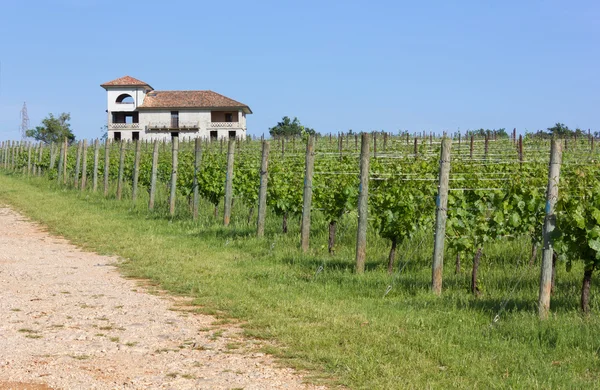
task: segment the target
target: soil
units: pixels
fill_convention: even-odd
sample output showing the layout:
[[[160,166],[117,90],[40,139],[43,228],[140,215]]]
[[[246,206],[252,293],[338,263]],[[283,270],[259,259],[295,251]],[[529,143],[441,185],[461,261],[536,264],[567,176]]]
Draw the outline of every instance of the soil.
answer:
[[[135,280],[123,278],[116,268],[119,259],[83,251],[62,238],[50,235],[44,228],[6,207],[0,207],[0,330],[0,389],[270,389],[323,389],[323,387],[303,383],[303,373],[279,366],[272,357],[261,352],[264,342],[243,337],[241,328],[235,324],[220,324],[215,317],[195,313],[189,299],[170,296]]]

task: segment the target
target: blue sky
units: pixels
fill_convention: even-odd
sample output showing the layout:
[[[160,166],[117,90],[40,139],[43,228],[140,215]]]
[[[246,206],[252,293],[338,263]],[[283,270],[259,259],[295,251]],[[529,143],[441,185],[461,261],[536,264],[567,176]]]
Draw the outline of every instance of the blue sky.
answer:
[[[367,1],[221,1],[3,0],[0,6],[0,140],[19,138],[20,110],[26,100],[32,127],[49,113],[71,112],[73,129],[78,138],[97,138],[105,121],[105,92],[99,84],[128,74],[147,82],[157,89],[211,89],[249,105],[255,113],[248,118],[249,134],[260,135],[284,116],[297,116],[305,125],[324,133],[352,130],[421,131],[514,127],[523,132],[549,127],[558,121],[585,129],[600,130],[600,85],[598,68],[600,56],[600,1],[558,0]]]

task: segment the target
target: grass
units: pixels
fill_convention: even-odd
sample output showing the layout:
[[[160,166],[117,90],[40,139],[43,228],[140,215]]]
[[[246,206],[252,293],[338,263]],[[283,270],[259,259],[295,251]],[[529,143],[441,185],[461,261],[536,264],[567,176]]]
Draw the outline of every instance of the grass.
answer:
[[[278,341],[264,348],[292,367],[311,370],[313,375],[356,389],[422,388],[600,388],[600,321],[595,308],[600,307],[598,289],[593,285],[592,315],[583,318],[577,310],[582,268],[577,263],[569,274],[562,265],[557,268],[557,289],[552,301],[552,317],[541,323],[536,316],[539,270],[526,265],[530,248],[527,240],[499,242],[486,247],[480,270],[482,297],[476,298],[467,292],[470,279],[468,259],[463,259],[463,272],[455,275],[451,254],[447,254],[444,272],[444,294],[436,298],[428,291],[431,275],[431,234],[427,232],[412,242],[399,246],[401,272],[389,276],[384,269],[389,244],[373,234],[369,235],[367,272],[360,276],[353,273],[354,215],[339,222],[336,256],[327,255],[325,222],[317,213],[312,223],[311,252],[303,256],[298,248],[299,232],[296,220],[291,220],[288,235],[279,234],[280,220],[270,215],[268,219],[267,236],[263,241],[253,237],[254,228],[246,223],[247,216],[239,204],[235,206],[231,226],[225,230],[212,216],[212,209],[205,204],[199,222],[190,221],[184,201],[178,203],[179,214],[173,219],[166,217],[164,200],[153,213],[146,212],[143,197],[137,206],[92,194],[58,188],[44,179],[26,179],[0,174],[0,200],[47,226],[51,232],[62,235],[84,248],[104,254],[118,255],[126,260],[119,266],[127,276],[150,279],[172,293],[192,296],[203,312],[219,313],[219,317],[241,319],[247,336]]]

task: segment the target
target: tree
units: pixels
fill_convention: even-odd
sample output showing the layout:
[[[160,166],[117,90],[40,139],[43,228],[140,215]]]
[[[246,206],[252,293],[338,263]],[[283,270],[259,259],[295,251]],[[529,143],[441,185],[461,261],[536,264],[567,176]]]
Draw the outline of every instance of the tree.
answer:
[[[270,136],[282,136],[286,137],[291,136],[302,136],[308,134],[315,134],[315,130],[303,126],[300,122],[296,116],[292,121],[288,116],[284,116],[281,122],[278,122],[277,125],[269,129]]]
[[[69,113],[63,113],[56,117],[51,113],[47,117],[42,120],[41,126],[38,126],[34,129],[27,130],[26,135],[44,143],[49,144],[55,142],[60,142],[67,138],[70,143],[74,142],[75,136],[71,130],[69,120],[71,119]]]

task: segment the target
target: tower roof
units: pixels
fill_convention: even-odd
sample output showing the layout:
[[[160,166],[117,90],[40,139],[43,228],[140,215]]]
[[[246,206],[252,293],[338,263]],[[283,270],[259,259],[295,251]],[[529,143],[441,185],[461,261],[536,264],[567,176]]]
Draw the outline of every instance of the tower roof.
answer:
[[[108,87],[120,87],[125,86],[129,87],[138,86],[143,86],[148,87],[151,91],[153,88],[147,83],[137,79],[130,76],[123,76],[125,77],[118,78],[114,80],[101,84],[100,86],[106,89]]]

